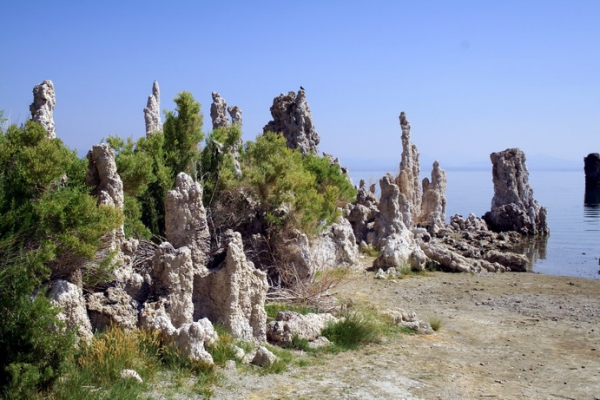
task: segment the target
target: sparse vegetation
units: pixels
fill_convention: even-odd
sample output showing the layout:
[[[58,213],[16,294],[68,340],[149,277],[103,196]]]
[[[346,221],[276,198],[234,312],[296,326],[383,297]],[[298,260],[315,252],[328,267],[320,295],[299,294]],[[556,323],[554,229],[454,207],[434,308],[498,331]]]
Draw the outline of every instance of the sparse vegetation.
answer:
[[[434,316],[429,316],[428,318],[428,322],[431,327],[434,330],[432,331],[438,332],[441,328],[443,324],[442,320],[440,317]]]
[[[373,316],[353,311],[349,311],[343,315],[341,320],[335,323],[331,323],[322,331],[322,335],[328,338],[338,349],[345,350],[353,350],[362,345],[378,342],[380,330],[378,323]]]

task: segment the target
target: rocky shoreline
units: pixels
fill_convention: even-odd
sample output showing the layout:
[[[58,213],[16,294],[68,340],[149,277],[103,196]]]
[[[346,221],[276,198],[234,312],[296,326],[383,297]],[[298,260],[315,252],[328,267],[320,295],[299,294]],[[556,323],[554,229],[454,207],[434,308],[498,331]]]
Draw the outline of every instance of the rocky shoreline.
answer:
[[[419,272],[430,270],[470,273],[520,271],[530,271],[530,261],[524,256],[510,251],[526,237],[549,235],[545,208],[538,204],[529,185],[525,154],[517,148],[491,154],[494,193],[491,210],[482,217],[452,216],[446,225],[445,173],[437,161],[433,163],[431,177],[420,181],[419,153],[411,138],[411,126],[404,111],[399,116],[402,150],[398,176],[386,175],[379,180],[381,196],[375,196],[375,188],[360,183],[355,201],[339,208],[339,219],[314,235],[292,228],[279,236],[273,234],[268,218],[284,220],[291,211],[287,203],[270,212],[261,207],[260,199],[238,188],[209,204],[203,204],[203,185],[184,171],[176,175],[174,186],[164,197],[165,236],[159,244],[126,237],[123,226],[104,235],[102,247],[93,261],[85,265],[75,264],[52,269],[51,300],[61,308],[60,318],[82,338],[89,340],[94,333],[114,324],[127,329],[138,327],[159,330],[164,341],[172,343],[186,356],[212,364],[212,357],[205,349],[218,338],[213,324],[220,323],[237,338],[261,344],[267,341],[267,321],[264,307],[268,296],[284,298],[298,288],[307,288],[319,273],[337,268],[378,270],[379,277],[386,271]],[[272,120],[265,125],[263,133],[278,132],[285,138],[288,149],[297,149],[303,157],[317,157],[320,138],[315,128],[303,88],[275,97],[271,109]],[[92,146],[88,154],[87,186],[99,205],[124,210],[125,192],[115,159],[115,151],[108,143]],[[56,102],[52,81],[45,81],[34,88],[34,102],[31,106],[32,119],[44,125],[49,139],[56,137],[52,114]],[[214,91],[211,112],[213,129],[241,128],[241,110],[237,107],[228,107],[224,98]],[[110,254],[115,258],[114,280],[83,290],[82,271],[97,267]],[[155,81],[144,112],[147,137],[164,128],[160,119],[160,88]],[[238,161],[240,140],[227,144],[212,140],[215,153],[230,156],[237,175],[242,173]],[[347,184],[348,173],[334,156],[324,154],[324,159]],[[378,255],[369,266],[360,262],[359,250]],[[300,293],[295,300],[307,298],[305,293]]]

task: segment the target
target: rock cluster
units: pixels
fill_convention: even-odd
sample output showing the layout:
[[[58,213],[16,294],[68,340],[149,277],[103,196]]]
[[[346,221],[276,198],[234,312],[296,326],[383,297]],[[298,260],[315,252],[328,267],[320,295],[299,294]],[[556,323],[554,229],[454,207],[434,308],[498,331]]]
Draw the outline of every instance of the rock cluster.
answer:
[[[148,98],[147,105],[144,109],[144,114],[146,131],[146,135],[152,132],[163,132],[163,127],[160,116],[160,91],[159,86],[157,81],[154,81],[152,90],[152,94]]]
[[[48,138],[56,138],[55,125],[53,118],[53,112],[56,104],[56,100],[53,82],[50,80],[45,80],[40,84],[36,85],[33,90],[33,95],[34,99],[32,104],[30,106],[31,117],[32,121],[39,123],[46,129]]]
[[[375,184],[370,185],[368,189],[365,182],[361,179],[357,192],[356,201],[348,206],[347,219],[351,224],[357,242],[361,248],[365,248],[376,242],[375,233],[375,219],[379,213],[379,201],[375,194]]]
[[[242,110],[237,106],[228,106],[224,98],[222,98],[220,94],[216,92],[212,92],[212,101],[210,113],[212,122],[213,130],[220,128],[228,127],[231,125],[242,125]],[[227,114],[228,112],[231,118],[231,123],[228,119]]]
[[[459,216],[452,217],[449,225],[445,225],[445,200],[446,177],[438,162],[434,162],[430,180],[426,178],[419,184],[419,156],[416,146],[410,141],[410,125],[403,111],[399,117],[402,133],[402,160],[400,164],[400,174],[393,180],[389,174],[380,180],[381,195],[377,200],[374,187],[367,189],[364,180],[359,185],[356,202],[348,207],[347,217],[352,225],[357,241],[362,249],[375,249],[379,254],[373,264],[373,269],[392,270],[422,269],[429,265],[449,271],[525,271],[532,265],[526,256],[500,251],[513,248],[522,241],[520,234],[547,234],[546,211],[534,201],[527,180],[527,174],[522,153],[515,149],[509,154],[518,154],[513,157],[500,157],[494,175],[494,182],[498,182],[494,202],[497,215],[505,215],[509,212],[520,217],[506,229],[512,232],[497,233],[488,228],[489,221],[471,215],[465,219]],[[493,161],[499,157],[492,155]]]
[[[492,153],[490,157],[493,165],[493,175],[494,193],[491,210],[482,217],[491,229],[497,231],[516,231],[525,235],[549,235],[549,228],[547,224],[547,212],[545,207],[541,207],[533,197],[533,190],[529,185],[525,154],[519,149],[513,148],[497,153]]]
[[[275,98],[270,109],[273,120],[268,123],[263,129],[264,133],[269,132],[282,133],[286,139],[289,148],[298,148],[302,154],[316,154],[318,151],[318,146],[320,138],[314,127],[310,110],[306,98],[305,90],[301,87],[297,94],[291,90],[287,95],[282,94]]]

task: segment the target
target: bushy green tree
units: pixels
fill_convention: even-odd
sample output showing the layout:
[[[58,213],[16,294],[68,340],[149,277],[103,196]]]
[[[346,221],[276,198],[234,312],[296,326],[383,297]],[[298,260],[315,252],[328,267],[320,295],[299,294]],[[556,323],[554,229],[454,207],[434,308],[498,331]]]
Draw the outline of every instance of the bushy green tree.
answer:
[[[28,398],[27,394],[48,386],[58,376],[62,362],[71,349],[72,336],[62,328],[56,317],[58,310],[51,306],[45,292],[44,283],[53,275],[70,268],[76,268],[96,254],[104,234],[118,227],[122,222],[122,213],[114,207],[96,206],[96,200],[90,196],[84,182],[85,162],[81,160],[58,139],[47,139],[45,128],[29,120],[22,129],[13,125],[0,134],[0,316],[0,378],[0,390],[10,397]]]
[[[196,164],[200,156],[199,144],[203,139],[202,127],[203,123],[203,118],[200,112],[200,105],[194,98],[190,92],[184,91],[179,94],[174,100],[177,106],[175,111],[170,111],[166,113],[166,118],[163,126],[164,132],[164,152],[166,163],[171,169],[174,179],[178,173],[184,172],[196,179]]]
[[[289,149],[286,144],[286,140],[282,135],[270,132],[260,136],[253,142],[248,142],[243,153],[243,180],[258,198],[265,213],[272,232],[281,232],[281,230],[297,229],[307,233],[314,233],[333,222],[337,216],[337,208],[352,200],[355,190],[342,174],[339,167],[331,165],[328,160],[317,156],[304,156],[296,149]]]

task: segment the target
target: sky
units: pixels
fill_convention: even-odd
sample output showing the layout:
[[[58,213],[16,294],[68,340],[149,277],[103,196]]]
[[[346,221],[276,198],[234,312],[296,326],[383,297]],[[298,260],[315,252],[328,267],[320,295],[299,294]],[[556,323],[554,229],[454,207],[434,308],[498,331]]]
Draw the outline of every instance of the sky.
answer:
[[[219,92],[228,104],[242,108],[244,140],[253,140],[271,118],[269,109],[275,96],[304,87],[315,127],[321,138],[319,149],[340,158],[342,164],[363,168],[398,162],[401,156],[399,113],[405,111],[411,124],[412,141],[418,147],[422,160],[439,160],[442,167],[489,161],[489,153],[517,146],[530,157],[542,155],[580,163],[589,152],[600,152],[600,0],[404,1],[305,0],[301,1],[111,1],[38,1],[4,0],[0,5],[2,46],[0,68],[0,107],[11,122],[21,124],[28,119],[33,87],[48,78],[54,83],[57,100],[54,116],[57,136],[81,155],[108,135],[137,138],[145,133],[143,110],[155,79],[160,83],[162,110],[174,110],[173,100],[180,91],[190,91],[202,106],[205,132],[211,129],[210,117],[211,91]]]

